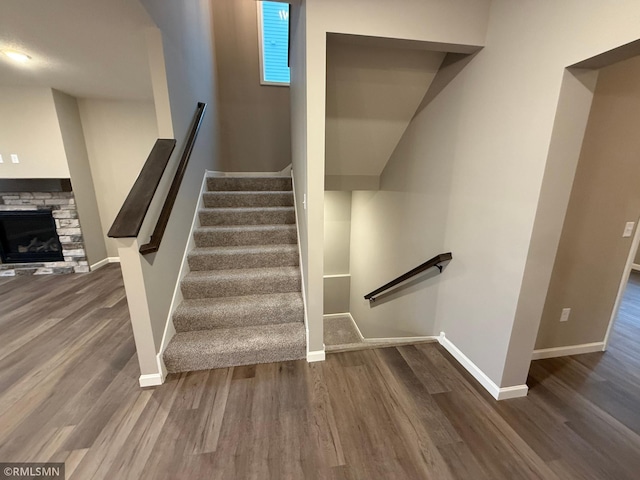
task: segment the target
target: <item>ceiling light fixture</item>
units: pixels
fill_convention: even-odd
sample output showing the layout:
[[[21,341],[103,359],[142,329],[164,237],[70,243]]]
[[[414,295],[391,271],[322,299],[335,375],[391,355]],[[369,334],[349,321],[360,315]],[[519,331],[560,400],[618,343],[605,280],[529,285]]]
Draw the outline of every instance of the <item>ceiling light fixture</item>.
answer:
[[[4,54],[12,60],[19,63],[24,63],[32,59],[31,58],[31,57],[23,53],[16,51],[8,50],[10,51],[3,51]]]

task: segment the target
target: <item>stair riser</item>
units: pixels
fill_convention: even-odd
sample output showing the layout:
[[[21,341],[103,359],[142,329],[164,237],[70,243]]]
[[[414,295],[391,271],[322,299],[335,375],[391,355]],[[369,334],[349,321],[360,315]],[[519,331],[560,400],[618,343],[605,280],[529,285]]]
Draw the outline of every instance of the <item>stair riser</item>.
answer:
[[[233,208],[262,207],[293,206],[293,195],[289,193],[228,193],[206,192],[203,194],[204,206],[207,208]]]
[[[197,247],[232,246],[259,245],[290,244],[297,244],[297,236],[294,228],[289,229],[258,231],[195,231],[194,236],[195,242]]]
[[[199,215],[201,226],[236,225],[255,225],[278,224],[295,224],[295,214],[293,210],[290,210],[247,212],[226,211],[224,212],[200,211]]]
[[[251,295],[278,293],[298,292],[301,288],[300,275],[296,276],[274,276],[252,279],[248,282],[241,279],[192,279],[186,278],[182,281],[181,287],[184,298],[188,299]]]
[[[306,356],[306,347],[302,345],[294,350],[289,349],[286,353],[276,349],[267,351],[261,351],[236,353],[232,356],[228,355],[214,355],[174,358],[169,355],[165,355],[164,359],[168,372],[173,373],[221,368],[226,368],[232,366],[250,365],[264,363],[271,363],[277,361],[303,360]]]
[[[189,255],[188,260],[189,266],[192,271],[217,270],[233,269],[262,268],[286,266],[299,266],[299,256],[297,252],[285,253],[267,253],[262,252],[237,255],[224,255],[220,254],[202,255]]]
[[[217,328],[242,327],[246,326],[265,325],[275,323],[295,323],[304,321],[304,313],[302,302],[299,304],[279,307],[246,309],[238,312],[213,311],[190,314],[186,312],[176,312],[173,319],[174,325],[177,332],[182,332],[204,330],[209,330]]]
[[[210,191],[283,191],[292,189],[292,182],[290,177],[282,178],[278,177],[270,178],[246,178],[238,177],[234,178],[216,177],[207,178],[207,189]]]

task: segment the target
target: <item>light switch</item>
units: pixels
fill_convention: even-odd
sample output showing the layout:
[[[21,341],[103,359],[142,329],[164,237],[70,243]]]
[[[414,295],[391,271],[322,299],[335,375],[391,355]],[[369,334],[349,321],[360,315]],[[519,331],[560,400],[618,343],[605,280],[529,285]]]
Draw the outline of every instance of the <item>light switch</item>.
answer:
[[[635,222],[627,222],[622,236],[625,237],[631,237],[632,235],[635,224]]]
[[[19,163],[19,159],[17,154],[11,154],[11,159],[12,163],[17,164]]]

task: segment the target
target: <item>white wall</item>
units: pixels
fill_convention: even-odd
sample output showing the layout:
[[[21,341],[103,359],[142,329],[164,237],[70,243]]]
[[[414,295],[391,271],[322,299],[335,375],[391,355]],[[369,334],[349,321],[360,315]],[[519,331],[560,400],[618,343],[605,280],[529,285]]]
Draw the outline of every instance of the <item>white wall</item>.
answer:
[[[298,34],[292,37],[295,54],[292,58],[292,89],[293,161],[299,200],[305,194],[308,202],[304,223],[300,223],[302,244],[310,344],[318,349],[322,348],[322,323],[323,273],[322,257],[323,239],[323,216],[325,137],[326,68],[326,32],[365,35],[430,42],[444,51],[465,51],[464,46],[483,45],[490,4],[489,0],[471,2],[460,0],[444,2],[433,0],[418,2],[407,0],[392,2],[374,2],[362,0],[307,0],[302,2],[302,7],[294,8],[303,12],[299,19]],[[304,86],[294,86],[294,81],[305,82]],[[306,112],[306,120],[300,120]],[[304,55],[306,62],[300,61]],[[306,164],[305,170],[299,166]]]
[[[350,37],[331,35],[327,43],[327,82],[325,176],[372,176],[379,177],[427,90],[444,57],[445,53],[394,47],[350,43]]]
[[[0,154],[3,158],[3,162],[0,166],[0,178],[70,178],[69,170],[51,89],[47,88],[0,86]],[[10,154],[18,154],[20,163],[12,164]]]
[[[78,102],[95,189],[102,228],[106,235],[146,160],[158,136],[155,111],[153,102],[104,100],[94,99],[82,99]],[[115,239],[106,238],[108,257],[118,257],[117,245]]]
[[[350,240],[351,234],[351,191],[326,191],[324,197],[324,310],[324,314],[344,313],[349,311],[350,285],[350,252],[351,244]]]
[[[62,137],[76,203],[85,246],[85,251],[90,265],[94,265],[104,260],[107,256],[104,233],[100,221],[97,200],[80,115],[76,98],[53,89],[53,96],[59,127]]]

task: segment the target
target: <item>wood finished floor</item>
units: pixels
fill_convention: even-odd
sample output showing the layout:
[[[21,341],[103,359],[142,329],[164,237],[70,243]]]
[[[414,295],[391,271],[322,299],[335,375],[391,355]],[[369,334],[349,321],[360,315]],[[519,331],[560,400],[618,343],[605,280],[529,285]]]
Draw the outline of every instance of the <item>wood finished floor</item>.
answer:
[[[437,343],[329,355],[326,362],[311,364],[301,361],[206,371],[170,376],[163,386],[151,389],[138,388],[138,368],[119,267],[113,264],[91,274],[0,279],[0,461],[66,461],[67,477],[73,480],[106,479],[483,479],[638,479],[640,474],[640,321],[640,280],[626,296],[636,299],[635,306],[624,304],[609,352],[533,362],[527,398],[497,402],[487,395]]]

